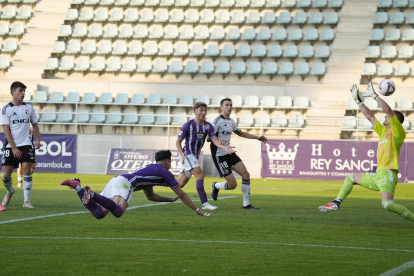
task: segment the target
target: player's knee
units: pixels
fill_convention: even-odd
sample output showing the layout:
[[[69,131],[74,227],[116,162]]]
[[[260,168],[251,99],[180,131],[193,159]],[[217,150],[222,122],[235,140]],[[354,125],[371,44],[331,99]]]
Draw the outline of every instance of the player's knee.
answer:
[[[7,182],[8,181],[11,179],[11,174],[5,173],[3,173],[2,176],[3,181]]]
[[[228,189],[231,190],[235,189],[237,187],[237,183],[235,180],[234,182],[232,181],[230,182],[228,182]]]
[[[386,201],[382,201],[382,204],[383,208],[390,211],[391,209],[391,207],[394,202],[393,200],[384,200]]]
[[[250,175],[248,171],[246,171],[242,176],[241,174],[242,178],[243,179],[247,179],[245,180],[250,179]]]
[[[196,176],[197,181],[198,180],[203,180],[205,177],[204,173],[202,172],[200,173]]]

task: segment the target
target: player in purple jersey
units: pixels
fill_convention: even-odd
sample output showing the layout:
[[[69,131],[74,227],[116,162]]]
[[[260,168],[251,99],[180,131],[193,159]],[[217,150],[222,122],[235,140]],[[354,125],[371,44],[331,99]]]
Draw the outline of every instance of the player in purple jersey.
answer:
[[[173,202],[180,198],[184,203],[195,211],[198,215],[207,216],[212,214],[200,211],[184,191],[180,187],[173,175],[169,170],[171,167],[171,153],[168,149],[163,151],[158,151],[155,155],[156,163],[141,167],[131,174],[125,174],[119,175],[111,179],[100,194],[94,193],[87,185],[82,189],[78,178],[71,180],[68,179],[61,182],[61,184],[76,190],[79,197],[84,205],[92,214],[96,219],[102,219],[110,212],[116,217],[121,217],[130,203],[133,192],[143,190],[148,200],[162,202]],[[153,192],[153,186],[169,186],[178,196],[171,198],[163,197]]]
[[[235,152],[232,147],[222,145],[214,132],[214,127],[209,123],[204,120],[207,113],[207,105],[202,102],[196,102],[194,106],[195,119],[193,119],[184,124],[178,136],[176,143],[177,150],[179,151],[182,164],[178,181],[180,187],[184,187],[193,174],[196,178],[196,188],[202,204],[202,209],[214,210],[219,208],[209,204],[207,198],[204,188],[204,174],[199,164],[198,159],[202,148],[205,142],[207,136],[209,136],[212,142],[215,145],[230,154]],[[182,141],[185,140],[185,145],[182,149]]]

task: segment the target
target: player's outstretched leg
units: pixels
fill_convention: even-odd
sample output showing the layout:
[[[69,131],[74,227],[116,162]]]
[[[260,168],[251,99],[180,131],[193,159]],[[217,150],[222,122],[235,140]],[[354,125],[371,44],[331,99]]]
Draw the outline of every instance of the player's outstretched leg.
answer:
[[[204,179],[197,179],[196,182],[196,188],[199,195],[200,200],[202,203],[202,209],[211,210],[215,210],[219,207],[211,205],[208,201],[207,196],[207,195],[204,189]]]
[[[215,187],[217,186],[215,186],[217,182],[213,182],[212,187],[212,196],[213,200],[215,200],[216,201],[218,196],[219,190],[219,189]]]
[[[99,194],[95,193],[87,186],[85,186],[84,191],[85,189],[84,197],[82,201],[85,204],[84,200],[88,202],[92,199],[98,203],[100,205],[111,212],[114,216],[118,218],[122,216],[123,212],[124,212],[121,206],[117,205],[114,201]]]
[[[15,190],[12,185],[13,183],[13,181],[11,177],[11,174],[7,174],[3,173],[2,178],[3,183],[7,191],[6,195],[5,196],[2,201],[2,205],[5,206],[9,204],[11,198],[15,192]]]
[[[6,210],[4,206],[1,204],[0,205],[0,211],[5,211]]]
[[[385,200],[383,201],[382,202],[382,206],[387,210],[396,213],[405,218],[409,220],[414,222],[414,214],[410,211],[404,206],[399,204],[394,203],[394,201],[392,200]]]
[[[340,205],[345,198],[351,193],[354,184],[354,180],[353,175],[352,173],[345,178],[343,186],[340,191],[337,197],[331,202],[327,204],[318,207],[321,212],[327,213],[325,212],[335,211],[339,209]]]

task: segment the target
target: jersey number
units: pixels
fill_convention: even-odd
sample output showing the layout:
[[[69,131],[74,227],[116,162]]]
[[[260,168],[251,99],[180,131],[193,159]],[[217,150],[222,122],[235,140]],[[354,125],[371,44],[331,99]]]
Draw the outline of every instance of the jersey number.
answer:
[[[219,164],[223,167],[221,168],[225,169],[228,168],[228,165],[226,161],[223,162]]]
[[[9,157],[10,153],[9,149],[8,151],[7,149],[4,153],[5,158],[6,157]]]

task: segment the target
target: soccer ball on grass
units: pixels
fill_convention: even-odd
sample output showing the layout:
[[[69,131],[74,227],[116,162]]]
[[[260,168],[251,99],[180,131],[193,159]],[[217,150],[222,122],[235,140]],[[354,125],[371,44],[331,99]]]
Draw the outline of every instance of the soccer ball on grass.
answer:
[[[395,91],[396,87],[394,82],[392,80],[388,79],[385,79],[381,81],[378,86],[379,92],[384,96],[388,96],[392,95]]]

